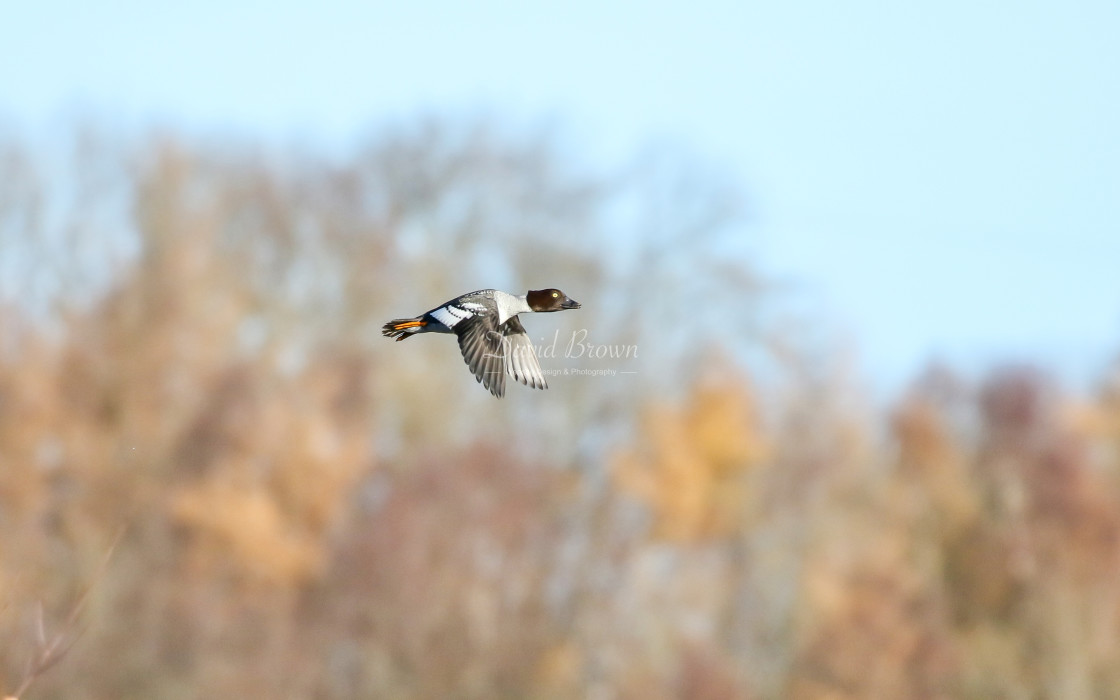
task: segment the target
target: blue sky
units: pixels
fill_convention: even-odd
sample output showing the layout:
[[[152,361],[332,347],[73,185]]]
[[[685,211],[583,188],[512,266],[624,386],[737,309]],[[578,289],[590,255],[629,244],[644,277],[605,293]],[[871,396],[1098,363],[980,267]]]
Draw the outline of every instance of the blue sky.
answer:
[[[0,23],[0,117],[31,130],[80,108],[126,124],[170,123],[190,129],[231,129],[272,138],[306,137],[342,144],[372,123],[425,111],[484,109],[515,121],[556,120],[584,150],[579,159],[610,166],[646,145],[664,140],[685,146],[738,176],[755,206],[749,244],[766,272],[800,282],[803,296],[849,336],[868,375],[887,384],[903,380],[933,356],[976,367],[1001,357],[1038,360],[1079,381],[1094,376],[1120,345],[1120,3],[1048,0],[1015,3],[826,1],[754,2],[473,2],[189,2],[161,7],[149,2],[47,2],[9,4]]]

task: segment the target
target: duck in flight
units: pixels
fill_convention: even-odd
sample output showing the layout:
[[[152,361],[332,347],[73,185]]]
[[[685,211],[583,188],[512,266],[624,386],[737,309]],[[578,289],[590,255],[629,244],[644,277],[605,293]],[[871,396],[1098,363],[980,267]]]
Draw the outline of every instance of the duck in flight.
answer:
[[[493,289],[485,289],[464,294],[414,318],[392,320],[382,327],[383,335],[401,341],[421,332],[455,333],[465,361],[477,380],[497,398],[504,396],[505,378],[507,374],[524,385],[545,390],[547,385],[528,335],[518,317],[519,313],[552,312],[580,308],[580,304],[557,289],[531,290],[520,296]]]

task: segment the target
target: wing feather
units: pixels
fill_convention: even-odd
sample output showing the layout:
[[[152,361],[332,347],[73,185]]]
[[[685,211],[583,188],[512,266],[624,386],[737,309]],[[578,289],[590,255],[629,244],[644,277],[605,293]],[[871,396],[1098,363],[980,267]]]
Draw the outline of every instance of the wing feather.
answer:
[[[503,346],[505,351],[504,366],[507,373],[518,381],[533,388],[546,389],[547,384],[528,335],[518,318],[514,315],[502,327]]]
[[[504,379],[502,335],[497,328],[496,314],[485,312],[463,319],[454,327],[465,362],[476,379],[496,397],[501,398],[504,394]]]

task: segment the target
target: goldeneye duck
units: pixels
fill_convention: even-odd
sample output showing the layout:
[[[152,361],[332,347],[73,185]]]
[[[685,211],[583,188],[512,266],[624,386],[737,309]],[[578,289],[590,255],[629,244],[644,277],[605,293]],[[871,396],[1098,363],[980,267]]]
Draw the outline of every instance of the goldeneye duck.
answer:
[[[521,297],[493,289],[479,290],[462,295],[414,318],[393,320],[383,325],[383,335],[400,341],[420,332],[456,333],[463,357],[476,379],[496,397],[502,398],[506,374],[532,388],[546,389],[547,385],[529,338],[518,317],[518,313],[551,312],[580,308],[580,304],[559,290],[551,289],[531,290]]]

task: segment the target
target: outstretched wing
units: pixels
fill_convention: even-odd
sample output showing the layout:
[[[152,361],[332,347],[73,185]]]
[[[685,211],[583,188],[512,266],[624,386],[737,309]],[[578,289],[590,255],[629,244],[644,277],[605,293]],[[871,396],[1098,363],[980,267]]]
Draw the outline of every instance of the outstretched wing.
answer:
[[[461,352],[470,370],[479,382],[496,397],[500,398],[504,395],[505,357],[502,332],[498,328],[496,312],[483,312],[460,319],[454,324],[453,329],[457,336]]]
[[[512,316],[501,328],[503,340],[504,360],[504,368],[506,373],[527,386],[539,389],[547,389],[547,384],[528,335],[517,316]]]

